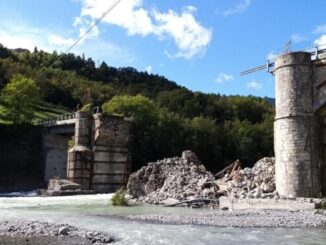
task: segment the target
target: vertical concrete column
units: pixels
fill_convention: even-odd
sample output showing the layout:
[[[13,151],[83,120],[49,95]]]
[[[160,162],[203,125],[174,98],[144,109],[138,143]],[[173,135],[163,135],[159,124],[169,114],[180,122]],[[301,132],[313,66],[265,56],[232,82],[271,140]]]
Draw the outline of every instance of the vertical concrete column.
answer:
[[[274,125],[274,145],[276,161],[275,165],[276,183],[276,188],[280,196],[289,197],[310,197],[317,196],[320,191],[320,185],[318,175],[318,155],[316,129],[316,119],[314,114],[313,99],[312,65],[310,53],[304,52],[295,52],[282,55],[276,58],[274,71],[276,87],[276,113]]]
[[[77,112],[76,113],[75,135],[75,145],[84,146],[89,146],[90,142],[91,133],[90,130],[91,125],[90,114],[89,112],[82,112],[79,111]]]
[[[68,151],[68,157],[67,178],[72,181],[80,184],[85,189],[91,189],[92,179],[93,166],[92,159],[92,152],[90,148],[91,140],[91,134],[92,118],[90,112],[76,112],[75,135],[75,143],[73,148]]]

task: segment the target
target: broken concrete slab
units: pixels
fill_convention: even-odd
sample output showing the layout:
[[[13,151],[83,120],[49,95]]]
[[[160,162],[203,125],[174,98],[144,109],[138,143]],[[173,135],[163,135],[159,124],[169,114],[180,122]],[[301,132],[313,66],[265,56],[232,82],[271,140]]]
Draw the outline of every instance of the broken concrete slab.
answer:
[[[220,197],[219,200],[220,208],[224,208],[226,207],[231,210],[236,209],[280,209],[295,210],[299,210],[316,209],[321,207],[322,199],[303,198],[289,199],[250,199],[252,198],[241,199],[226,197]]]
[[[50,179],[48,183],[48,190],[56,191],[73,190],[80,190],[82,189],[81,185],[73,182],[66,179]]]

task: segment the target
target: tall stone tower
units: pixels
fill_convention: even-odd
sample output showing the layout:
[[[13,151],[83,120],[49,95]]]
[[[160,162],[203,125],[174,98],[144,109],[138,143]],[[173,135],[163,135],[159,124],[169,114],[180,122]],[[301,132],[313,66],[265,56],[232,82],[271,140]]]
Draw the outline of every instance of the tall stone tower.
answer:
[[[305,52],[295,52],[282,55],[276,58],[274,71],[276,86],[276,113],[274,125],[274,145],[276,161],[275,165],[276,179],[276,188],[280,195],[286,197],[296,196],[305,197],[313,197],[318,195],[320,191],[320,184],[318,160],[317,131],[317,119],[314,112],[313,89],[313,63],[311,60],[311,53]]]

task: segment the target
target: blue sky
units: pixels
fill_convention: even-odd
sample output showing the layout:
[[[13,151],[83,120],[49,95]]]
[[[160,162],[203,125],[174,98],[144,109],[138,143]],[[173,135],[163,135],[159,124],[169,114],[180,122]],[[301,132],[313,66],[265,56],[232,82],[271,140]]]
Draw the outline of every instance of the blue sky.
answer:
[[[97,62],[105,61],[108,65],[119,67],[131,66],[137,69],[164,76],[192,90],[210,93],[250,95],[274,97],[274,81],[272,75],[263,71],[241,77],[240,72],[249,68],[265,64],[267,59],[283,52],[285,43],[289,40],[293,41],[290,50],[299,50],[319,45],[326,44],[326,20],[325,15],[326,1],[322,0],[200,0],[164,0],[159,1],[139,0],[122,0],[115,9],[107,15],[93,31],[70,51],[79,54],[83,54],[87,57],[91,57]],[[50,52],[54,50],[65,52],[73,42],[117,0],[0,0],[0,43],[10,48],[22,47],[32,50],[34,46]]]

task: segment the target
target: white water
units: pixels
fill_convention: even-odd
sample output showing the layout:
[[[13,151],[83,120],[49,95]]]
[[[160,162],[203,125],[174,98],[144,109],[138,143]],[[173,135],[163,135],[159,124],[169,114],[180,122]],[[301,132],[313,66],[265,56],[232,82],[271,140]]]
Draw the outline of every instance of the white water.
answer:
[[[324,229],[314,229],[308,228],[292,229],[286,228],[221,228],[205,226],[177,225],[170,225],[148,224],[124,220],[114,215],[162,213],[186,213],[201,212],[203,211],[181,208],[166,208],[154,206],[118,207],[113,207],[108,205],[111,194],[107,195],[90,195],[59,197],[4,197],[0,198],[0,221],[21,219],[28,220],[36,220],[59,223],[68,223],[83,228],[91,229],[108,233],[118,240],[117,244],[207,244],[326,244],[326,233]]]

